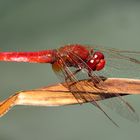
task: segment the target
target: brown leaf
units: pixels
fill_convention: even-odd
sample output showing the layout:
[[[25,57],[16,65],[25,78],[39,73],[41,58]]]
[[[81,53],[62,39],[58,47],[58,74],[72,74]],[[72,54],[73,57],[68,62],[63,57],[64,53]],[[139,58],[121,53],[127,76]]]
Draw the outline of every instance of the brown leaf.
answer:
[[[64,86],[63,86],[65,83],[61,84],[58,84],[41,88],[33,90],[23,91],[21,91],[10,97],[4,101],[0,103],[0,116],[4,115],[9,109],[15,105],[25,105],[44,106],[58,106],[67,105],[78,104],[77,100],[75,98],[69,90]],[[86,86],[85,82],[89,83],[87,84],[92,84],[91,81],[85,80],[81,81],[80,80],[78,84],[82,85],[86,91],[90,93],[90,96],[94,97],[96,100],[100,100],[100,98],[99,94],[103,94],[101,95],[106,97],[104,98],[109,98],[114,97],[113,91],[114,93],[114,91],[122,96],[130,94],[140,94],[140,80],[134,79],[113,78],[109,78],[104,81],[105,87],[106,90],[94,88],[90,88]],[[82,100],[79,102],[83,103],[86,101]],[[82,92],[86,92],[84,91],[79,91]]]

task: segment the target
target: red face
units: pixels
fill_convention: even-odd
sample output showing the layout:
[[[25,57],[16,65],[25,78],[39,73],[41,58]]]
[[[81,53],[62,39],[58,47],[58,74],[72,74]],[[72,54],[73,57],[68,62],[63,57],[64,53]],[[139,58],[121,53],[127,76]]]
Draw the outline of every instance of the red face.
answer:
[[[85,63],[94,71],[97,70],[98,71],[103,69],[105,65],[105,61],[106,62],[104,58],[104,55],[100,52],[96,52],[92,55],[94,56],[90,56],[92,57]]]

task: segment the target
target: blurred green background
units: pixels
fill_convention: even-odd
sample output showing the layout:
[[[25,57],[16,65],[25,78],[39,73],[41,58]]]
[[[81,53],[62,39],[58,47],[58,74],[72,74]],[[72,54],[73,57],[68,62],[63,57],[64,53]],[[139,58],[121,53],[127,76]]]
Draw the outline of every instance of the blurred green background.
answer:
[[[140,50],[140,0],[58,0],[0,0],[0,51],[34,51],[46,49],[53,49],[68,43],[95,44],[116,48],[135,50]],[[140,136],[140,123],[136,124],[128,121],[111,112],[110,113],[114,120],[116,120],[120,126],[120,128],[116,128],[98,109],[89,104],[63,107],[39,107],[17,106],[12,109],[7,115],[0,119],[0,140],[33,140],[37,139],[44,140],[94,140],[98,139],[111,140],[109,139],[118,140],[137,140]],[[50,64],[36,64],[14,63],[8,63],[0,62],[0,99],[2,100],[18,91],[32,89],[52,84],[58,82],[57,78],[52,71]],[[125,98],[135,107],[140,116],[140,96],[130,96]]]

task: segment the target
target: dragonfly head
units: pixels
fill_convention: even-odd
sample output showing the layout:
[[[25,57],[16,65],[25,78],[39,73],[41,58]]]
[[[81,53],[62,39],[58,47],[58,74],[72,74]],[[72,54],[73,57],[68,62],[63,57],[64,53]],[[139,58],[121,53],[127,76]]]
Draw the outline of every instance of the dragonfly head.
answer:
[[[92,56],[90,57],[86,63],[93,71],[97,70],[98,71],[103,69],[105,65],[106,61],[105,62],[104,55],[100,52],[94,52]]]

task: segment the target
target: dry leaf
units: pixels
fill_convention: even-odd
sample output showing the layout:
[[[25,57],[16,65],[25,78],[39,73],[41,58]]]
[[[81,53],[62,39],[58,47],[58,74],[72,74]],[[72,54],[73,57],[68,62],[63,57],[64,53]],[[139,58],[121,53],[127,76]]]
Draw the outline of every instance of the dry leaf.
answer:
[[[75,98],[69,90],[64,86],[63,87],[64,82],[63,84],[58,84],[37,89],[33,90],[25,91],[21,91],[10,97],[4,101],[0,103],[0,116],[4,115],[9,109],[15,105],[25,105],[44,106],[60,106],[65,105],[78,104],[77,100]],[[89,83],[87,84],[92,84],[91,81],[84,80],[79,82],[84,88],[86,91],[90,93],[90,96],[95,96],[93,97],[97,100],[100,100],[100,98],[99,94],[101,94],[105,96],[105,98],[115,97],[113,93],[114,91],[119,94],[123,96],[123,95],[134,94],[140,94],[140,80],[134,79],[113,78],[109,78],[104,81],[106,88],[106,90],[94,88],[91,89],[91,88],[85,86],[85,82]],[[83,103],[86,101],[82,100],[79,102]],[[86,92],[84,91],[79,91],[82,92]]]

